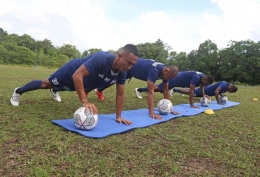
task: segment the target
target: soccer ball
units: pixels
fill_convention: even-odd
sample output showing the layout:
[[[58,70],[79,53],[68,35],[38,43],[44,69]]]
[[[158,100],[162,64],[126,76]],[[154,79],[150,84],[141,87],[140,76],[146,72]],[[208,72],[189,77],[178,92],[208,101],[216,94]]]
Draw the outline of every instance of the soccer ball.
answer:
[[[165,115],[171,113],[171,109],[173,105],[172,104],[170,100],[166,99],[162,99],[158,102],[157,107],[158,111],[160,114],[164,114]]]
[[[74,125],[78,128],[82,130],[90,130],[92,129],[97,125],[98,121],[98,115],[94,115],[90,113],[89,109],[86,111],[85,107],[81,107],[75,111],[73,119],[74,121]]]
[[[208,107],[210,105],[211,101],[211,99],[209,99],[206,97],[202,97],[200,100],[200,104],[204,107]]]
[[[220,99],[220,104],[225,105],[227,104],[228,100],[227,96],[221,96]]]

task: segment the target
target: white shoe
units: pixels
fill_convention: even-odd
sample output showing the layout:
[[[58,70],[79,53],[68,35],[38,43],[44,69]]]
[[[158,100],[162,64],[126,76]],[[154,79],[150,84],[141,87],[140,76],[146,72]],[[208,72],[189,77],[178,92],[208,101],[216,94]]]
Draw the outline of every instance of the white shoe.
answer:
[[[173,96],[174,94],[174,92],[172,88],[170,91],[170,96]]]
[[[54,100],[57,100],[55,101],[61,102],[61,98],[58,92],[53,92],[53,90],[51,88],[50,91],[52,93]]]
[[[13,92],[13,94],[10,100],[11,104],[14,106],[19,106],[20,94],[17,94],[16,91],[18,88],[15,88]]]
[[[138,91],[138,88],[135,88],[134,90],[137,97],[138,98],[142,99],[140,98],[142,98],[141,94],[142,93]]]

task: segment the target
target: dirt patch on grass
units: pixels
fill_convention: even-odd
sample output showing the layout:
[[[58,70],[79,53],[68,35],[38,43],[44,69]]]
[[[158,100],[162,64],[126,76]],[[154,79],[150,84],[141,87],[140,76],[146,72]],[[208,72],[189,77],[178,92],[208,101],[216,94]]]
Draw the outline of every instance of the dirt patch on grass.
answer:
[[[25,100],[24,102],[27,104],[32,105],[36,104],[36,101],[30,100]]]
[[[220,171],[222,170],[218,168],[220,167],[210,159],[201,157],[193,157],[184,161],[181,166],[184,171],[189,172],[194,172],[199,174],[201,172],[216,171]]]
[[[2,97],[0,97],[0,103],[4,103],[6,100]]]

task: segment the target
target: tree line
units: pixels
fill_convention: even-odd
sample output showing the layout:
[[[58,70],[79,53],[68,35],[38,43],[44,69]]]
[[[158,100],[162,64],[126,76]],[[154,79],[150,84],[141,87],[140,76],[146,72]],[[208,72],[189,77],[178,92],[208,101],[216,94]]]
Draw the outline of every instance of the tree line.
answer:
[[[189,53],[172,51],[172,47],[162,41],[159,38],[157,41],[138,44],[137,45],[141,58],[152,59],[167,65],[176,65],[180,71],[191,70],[195,70],[200,71],[206,74],[210,74],[214,76],[216,80],[223,80],[231,82],[239,82],[254,85],[260,84],[260,42],[255,42],[251,40],[237,41],[232,40],[228,43],[226,48],[218,49],[217,45],[209,39],[199,45],[198,49],[194,49]],[[49,67],[59,67],[63,65],[73,58],[83,58],[101,50],[97,48],[88,49],[81,53],[74,45],[66,44],[60,47],[54,46],[51,41],[47,39],[42,40],[35,40],[29,35],[25,34],[20,36],[16,34],[9,34],[0,27],[0,64],[31,65]],[[112,50],[107,51],[116,55],[120,49],[116,51]]]

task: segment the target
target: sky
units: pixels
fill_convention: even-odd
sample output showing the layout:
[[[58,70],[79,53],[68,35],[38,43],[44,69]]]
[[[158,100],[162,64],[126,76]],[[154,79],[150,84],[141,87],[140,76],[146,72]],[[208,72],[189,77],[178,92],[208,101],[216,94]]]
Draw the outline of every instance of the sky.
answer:
[[[70,44],[75,46],[81,52],[93,48],[100,48],[105,51],[110,49],[115,50],[129,43],[133,44],[137,44],[149,42],[154,42],[159,39],[171,46],[173,51],[179,52],[183,51],[188,53],[192,50],[196,50],[200,44],[209,39],[217,45],[219,49],[225,48],[230,40],[252,40],[256,42],[260,41],[260,0],[0,0],[0,27],[10,34],[14,33],[20,35],[27,34],[36,40],[42,40],[47,39],[51,40],[54,46],[60,47],[65,44]]]

